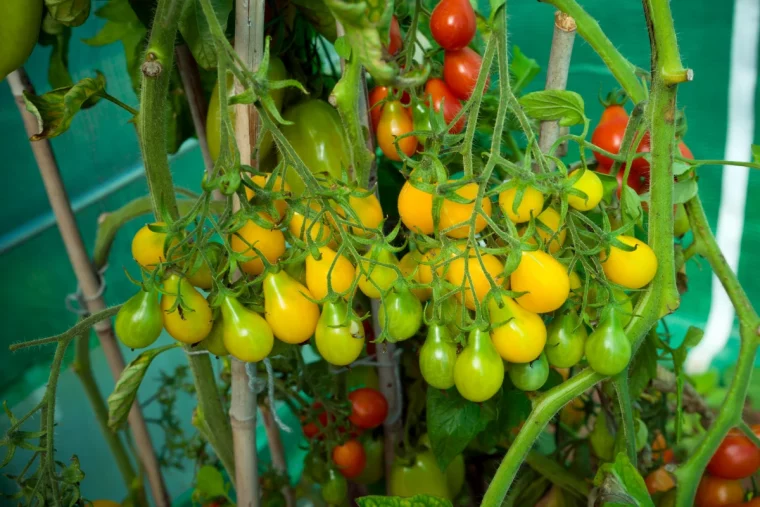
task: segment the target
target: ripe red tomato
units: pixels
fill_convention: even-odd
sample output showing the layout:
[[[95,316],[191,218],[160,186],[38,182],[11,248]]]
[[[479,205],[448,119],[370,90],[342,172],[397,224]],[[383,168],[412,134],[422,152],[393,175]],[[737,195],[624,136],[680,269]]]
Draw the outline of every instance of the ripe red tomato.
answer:
[[[696,507],[714,507],[725,506],[743,502],[744,491],[740,481],[727,480],[715,477],[705,474],[702,478],[696,493],[695,504]]]
[[[474,36],[476,29],[476,17],[469,0],[441,0],[431,14],[430,25],[432,36],[440,46],[446,50],[457,50],[467,46]]]
[[[349,479],[354,478],[361,474],[365,467],[366,463],[366,454],[362,445],[357,440],[348,440],[345,444],[336,446],[333,450],[332,457],[340,472],[343,476]]]
[[[348,420],[358,428],[367,429],[372,429],[381,425],[384,421],[388,412],[388,404],[386,399],[382,393],[376,389],[364,387],[353,391],[348,395],[348,399],[352,402],[352,410]]]
[[[708,464],[707,471],[713,476],[725,479],[742,479],[750,476],[760,469],[760,450],[739,430],[733,428],[723,440]],[[752,430],[760,436],[760,425],[755,425]]]
[[[463,100],[469,99],[475,87],[482,64],[482,58],[478,53],[467,47],[456,51],[446,51],[444,60],[443,73],[444,80],[455,96]],[[490,78],[486,83],[485,89],[488,89]]]
[[[388,51],[390,55],[394,55],[401,49],[402,45],[402,36],[400,26],[397,17],[394,15],[391,22],[390,29],[390,39],[388,47]]]
[[[450,123],[459,112],[462,107],[460,100],[456,97],[444,81],[437,78],[433,78],[428,80],[425,86],[425,93],[430,97],[430,101],[435,111],[438,112],[443,102],[443,114],[446,122]],[[453,134],[461,132],[464,127],[464,118],[461,118],[454,126],[450,128],[449,132]]]
[[[622,118],[628,120],[628,115],[626,111],[622,105],[618,104],[613,104],[606,107],[602,114],[600,118],[600,124],[616,119]]]
[[[688,159],[693,160],[694,160],[694,156],[693,154],[686,144],[682,141],[680,141],[678,146],[681,156]]]
[[[309,422],[302,425],[303,432],[307,439],[312,439],[320,433],[328,424],[329,417],[326,411],[322,410],[318,415],[318,422]],[[322,404],[317,402],[312,405],[312,410],[317,411],[322,408]],[[319,435],[319,439],[323,438],[323,435]]]
[[[381,101],[385,100],[388,95],[388,88],[384,86],[376,86],[368,93],[368,99],[370,110],[370,118],[373,132],[376,132],[383,110],[383,105],[378,105]]]
[[[617,117],[611,120],[599,124],[594,131],[592,135],[592,143],[601,148],[611,153],[615,154],[619,153],[627,123],[627,118]],[[613,165],[614,161],[605,155],[594,151],[594,156],[599,163],[600,167],[608,169]]]

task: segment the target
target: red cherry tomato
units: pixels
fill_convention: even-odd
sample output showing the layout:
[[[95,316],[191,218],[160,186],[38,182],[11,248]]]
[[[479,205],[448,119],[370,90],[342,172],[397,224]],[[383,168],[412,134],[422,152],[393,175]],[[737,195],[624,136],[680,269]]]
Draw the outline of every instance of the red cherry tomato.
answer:
[[[388,47],[388,51],[390,55],[394,55],[401,49],[402,45],[402,36],[400,26],[398,20],[394,14],[391,21],[390,30],[390,39]]]
[[[599,124],[594,131],[592,137],[592,143],[601,148],[611,153],[615,154],[619,153],[628,119],[618,117],[606,122]],[[603,154],[595,151],[594,156],[601,167],[608,169],[613,165],[614,161],[610,158]]]
[[[702,478],[696,493],[695,502],[695,507],[716,507],[725,506],[743,502],[744,491],[740,481],[727,480],[715,477],[705,474]]]
[[[385,100],[388,95],[388,88],[384,86],[376,86],[368,93],[368,98],[370,109],[370,118],[373,132],[376,132],[383,110],[383,105],[378,105],[381,101]]]
[[[740,431],[733,428],[723,440],[707,465],[707,471],[713,476],[728,479],[738,480],[751,476],[760,469],[760,450]],[[760,425],[754,425],[753,430],[760,437]]]
[[[326,411],[322,410],[318,415],[317,422],[310,422],[303,424],[302,428],[303,432],[307,439],[311,439],[317,436],[320,440],[324,436],[320,434],[328,424],[328,420],[332,418],[328,415]],[[322,408],[322,404],[317,402],[312,405],[312,410],[316,412]]]
[[[333,450],[332,457],[340,472],[343,476],[350,479],[356,477],[361,474],[365,467],[366,463],[366,454],[362,445],[357,440],[348,440],[345,444],[336,446]]]
[[[388,412],[388,404],[386,399],[380,391],[372,388],[361,388],[351,392],[348,397],[352,405],[352,410],[348,420],[357,427],[364,429],[372,429],[381,425],[384,421]]]
[[[614,105],[607,106],[601,115],[599,123],[601,124],[612,120],[621,118],[627,120],[628,118],[628,114],[622,105],[616,104],[612,104]]]
[[[417,138],[413,136],[403,138],[398,141],[398,150],[394,142],[398,136],[414,131],[414,127],[410,112],[402,105],[400,101],[389,101],[383,108],[383,112],[376,131],[377,135],[377,143],[387,158],[397,161],[401,160],[399,150],[408,156],[414,155],[418,142]]]
[[[455,96],[463,100],[469,99],[475,87],[482,64],[482,58],[478,53],[467,47],[456,51],[446,51],[444,60],[443,73],[444,80]],[[488,89],[490,78],[486,83],[485,89]]]
[[[474,36],[476,29],[476,17],[469,0],[441,0],[432,12],[430,20],[430,28],[433,37],[440,46],[446,50],[457,50],[467,46]]]
[[[460,100],[456,97],[443,80],[437,78],[433,78],[428,80],[425,86],[425,92],[429,97],[433,108],[437,113],[441,108],[443,102],[443,114],[446,122],[450,123],[459,112],[462,107]],[[449,132],[453,134],[459,133],[464,127],[464,118],[461,118],[454,126],[450,128]]]
[[[686,144],[682,141],[680,141],[678,146],[681,156],[687,159],[694,160],[694,156],[693,154]]]

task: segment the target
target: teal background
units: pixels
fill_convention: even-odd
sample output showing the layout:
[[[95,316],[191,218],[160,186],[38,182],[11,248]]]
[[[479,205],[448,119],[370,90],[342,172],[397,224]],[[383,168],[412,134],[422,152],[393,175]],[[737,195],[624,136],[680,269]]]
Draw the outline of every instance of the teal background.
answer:
[[[75,290],[76,283],[54,221],[20,119],[6,82],[0,83],[0,142],[6,184],[0,186],[0,279],[6,283],[0,299],[3,327],[2,344],[60,333],[77,320],[64,306],[64,297]],[[77,115],[69,132],[51,141],[87,247],[92,250],[98,216],[147,193],[137,142],[126,112],[109,103],[104,102]],[[689,125],[686,141],[698,159],[723,159],[727,120],[728,80],[733,3],[705,0],[671,2],[684,62],[695,71],[695,81],[679,87],[679,104],[686,107]],[[77,379],[69,370],[61,375],[57,413],[57,447],[60,460],[77,453],[87,477],[81,488],[86,497],[120,499],[125,492]],[[70,67],[75,81],[101,70],[108,80],[108,92],[136,108],[137,101],[126,73],[122,48],[119,43],[101,48],[86,47],[79,39],[93,36],[104,22],[94,16],[74,32],[70,52]],[[629,1],[586,0],[582,5],[597,18],[621,52],[642,68],[649,66],[649,45],[639,2]],[[49,371],[53,348],[44,348],[4,354],[0,373],[2,396],[18,414],[23,414],[38,398]],[[554,23],[551,6],[527,2],[509,2],[510,41],[545,67]],[[590,47],[579,37],[575,46],[568,87],[584,95],[587,115],[594,120],[602,113],[596,97],[615,87],[615,81]],[[704,326],[710,307],[710,272],[706,265],[688,264],[689,288],[678,314],[668,319],[675,338],[679,339],[688,325]],[[124,227],[117,236],[106,273],[108,305],[122,302],[135,291],[122,270],[136,274],[130,252],[130,239],[143,222],[138,219]],[[171,163],[176,184],[198,191],[203,165],[197,143],[189,141]],[[760,247],[760,208],[750,199],[760,184],[760,173],[752,170],[742,252],[756,252]],[[709,167],[700,171],[700,192],[713,227],[720,204],[721,167]],[[185,360],[178,349],[159,356],[138,393],[143,400],[155,390],[159,370],[170,372]],[[26,68],[40,93],[48,90],[46,71],[50,48],[37,47]],[[743,255],[738,274],[752,301],[760,301],[760,290],[752,255]],[[101,391],[107,396],[114,384],[99,348],[93,351],[93,365]],[[192,470],[184,472],[164,471],[170,493],[176,497],[191,487]],[[729,343],[714,364],[721,369],[734,363],[738,349],[738,335],[735,329]],[[188,397],[179,406],[190,430],[190,413],[196,402]],[[298,437],[285,437],[289,457],[297,454]],[[6,472],[16,473],[23,462],[18,455]],[[541,88],[546,77],[543,73],[533,82],[533,88]],[[290,459],[294,475],[301,459]],[[293,417],[282,412],[287,423],[297,426]],[[162,446],[160,435],[153,434],[156,447]],[[161,336],[159,344],[170,342],[169,336]],[[8,484],[0,481],[0,491],[7,491]],[[125,349],[127,361],[136,355]],[[265,441],[260,427],[260,445]],[[0,430],[8,423],[1,418]],[[146,417],[157,415],[148,410]]]

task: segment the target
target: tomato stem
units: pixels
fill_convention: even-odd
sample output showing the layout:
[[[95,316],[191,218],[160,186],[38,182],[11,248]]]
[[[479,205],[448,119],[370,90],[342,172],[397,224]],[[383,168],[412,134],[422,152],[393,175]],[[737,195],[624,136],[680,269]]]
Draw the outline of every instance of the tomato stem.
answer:
[[[634,425],[633,412],[628,379],[630,366],[628,366],[614,378],[614,386],[621,413],[623,436],[626,446],[626,450],[628,457],[635,467],[637,462],[636,437],[636,431]]]
[[[738,425],[738,427],[756,447],[760,448],[760,437],[757,436],[749,425],[743,420],[741,420]]]

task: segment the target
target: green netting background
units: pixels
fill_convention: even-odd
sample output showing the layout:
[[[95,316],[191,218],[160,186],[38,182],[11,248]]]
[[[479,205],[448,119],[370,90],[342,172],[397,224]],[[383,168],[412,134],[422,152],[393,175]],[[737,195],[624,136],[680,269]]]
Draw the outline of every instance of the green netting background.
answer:
[[[0,298],[3,328],[0,337],[0,351],[15,341],[56,334],[77,320],[64,306],[65,296],[75,290],[76,284],[7,83],[0,84],[0,150],[5,184],[0,186],[0,279],[5,283]],[[92,249],[98,216],[147,193],[137,142],[126,113],[111,104],[103,103],[76,116],[70,131],[52,142],[73,205],[88,248]],[[672,1],[684,63],[695,71],[696,81],[679,88],[679,103],[686,107],[690,127],[686,139],[698,159],[723,159],[726,141],[733,3],[707,0]],[[61,376],[57,413],[59,458],[78,454],[88,478],[82,485],[86,496],[120,498],[124,490],[115,467],[111,463],[80,386],[70,371]],[[70,65],[75,82],[98,69],[107,77],[109,92],[134,106],[137,102],[124,71],[124,58],[120,43],[101,48],[88,47],[78,40],[94,35],[104,22],[92,16],[85,25],[75,31],[71,44]],[[639,1],[585,0],[581,4],[596,17],[623,54],[645,69],[649,63],[648,40]],[[22,413],[39,397],[39,389],[47,378],[53,350],[48,348],[0,355],[0,396]],[[548,58],[553,22],[553,8],[526,0],[509,2],[511,43],[544,66]],[[584,95],[588,117],[597,118],[602,110],[595,97],[616,84],[591,48],[579,38],[574,51],[568,87]],[[760,208],[751,199],[760,188],[760,171],[750,173],[739,276],[751,299],[760,302],[760,288],[753,254],[760,249]],[[688,264],[689,291],[683,300],[681,312],[669,322],[676,337],[690,324],[704,326],[710,309],[711,276],[705,265]],[[134,273],[129,244],[140,223],[129,223],[117,236],[106,275],[108,304],[124,301],[135,290],[123,273],[124,268]],[[196,190],[203,167],[199,150],[193,142],[187,143],[171,163],[176,184]],[[700,172],[700,192],[713,227],[720,207],[721,167],[705,168]],[[48,91],[46,72],[49,49],[37,48],[26,69],[40,92]],[[160,356],[139,393],[145,399],[154,389],[158,369],[170,371],[184,359],[180,351]],[[102,392],[108,393],[114,385],[99,349],[93,352],[93,364]],[[736,327],[727,346],[712,363],[723,370],[733,364],[739,347]],[[177,496],[191,486],[192,472],[167,472],[166,477],[171,494]],[[286,437],[287,451],[296,453],[300,431]],[[189,416],[193,401],[187,398],[180,408]],[[542,87],[544,74],[534,81],[534,88]],[[164,335],[159,341],[166,343],[171,339]],[[127,360],[135,355],[125,349]],[[296,459],[291,472],[298,473]]]

